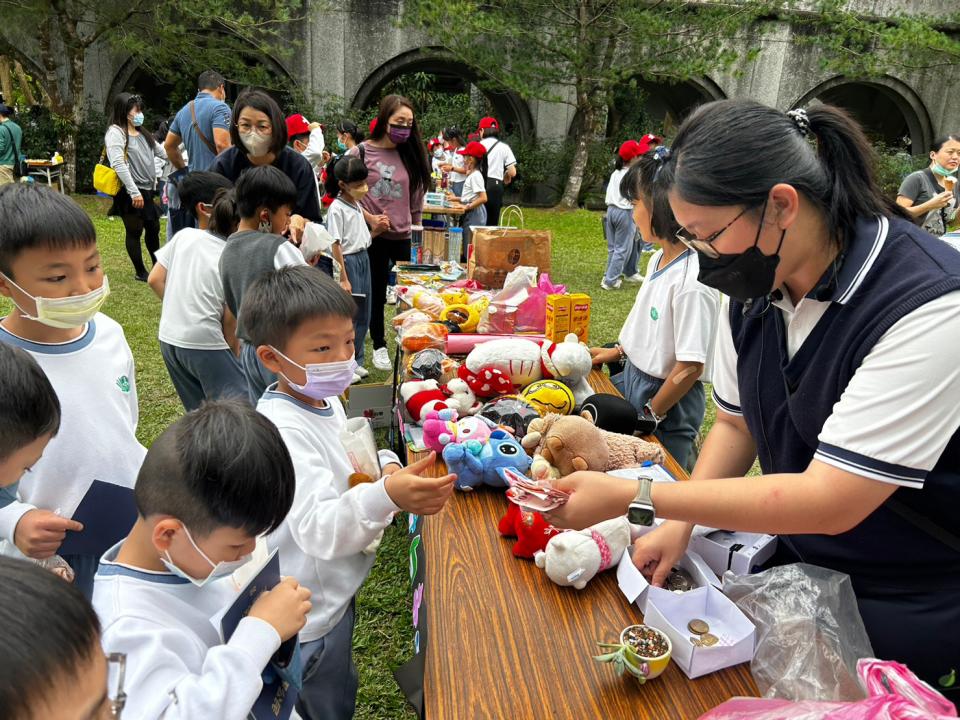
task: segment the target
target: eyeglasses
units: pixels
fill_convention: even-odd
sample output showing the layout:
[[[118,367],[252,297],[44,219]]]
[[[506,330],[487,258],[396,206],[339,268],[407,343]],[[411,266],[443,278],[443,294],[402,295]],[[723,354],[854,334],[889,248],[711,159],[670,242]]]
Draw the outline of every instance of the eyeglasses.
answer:
[[[123,689],[126,657],[126,653],[111,653],[107,655],[108,669],[108,698],[110,713],[109,717],[115,720],[120,720],[126,699],[126,694]]]
[[[255,125],[244,122],[240,122],[236,124],[238,129],[241,133],[247,133],[254,131],[261,135],[269,135],[272,131],[272,125],[267,123],[262,123]]]
[[[720,255],[713,246],[713,243],[730,227],[748,211],[751,207],[746,207],[722,228],[702,240],[698,238],[682,227],[675,234],[677,239],[690,249],[703,254],[711,258],[716,258]]]

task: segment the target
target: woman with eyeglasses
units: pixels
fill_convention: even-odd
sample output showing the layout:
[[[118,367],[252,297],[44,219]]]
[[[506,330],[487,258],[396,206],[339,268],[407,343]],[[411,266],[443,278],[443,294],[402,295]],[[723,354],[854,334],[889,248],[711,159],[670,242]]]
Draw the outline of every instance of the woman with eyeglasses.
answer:
[[[928,683],[960,666],[960,541],[957,519],[960,485],[960,254],[906,219],[900,207],[879,190],[871,161],[872,151],[861,129],[843,110],[825,105],[786,113],[746,100],[726,100],[703,105],[683,122],[658,180],[667,185],[681,240],[700,255],[700,281],[730,295],[721,310],[713,379],[717,414],[689,483],[626,482],[600,473],[576,473],[555,483],[572,494],[567,504],[547,515],[551,523],[578,528],[621,513],[649,525],[655,515],[668,521],[636,543],[633,562],[659,586],[687,546],[694,525],[780,535],[777,562],[805,562],[848,574],[876,657],[904,662]],[[763,474],[744,478],[757,458]]]
[[[297,199],[289,225],[290,238],[299,245],[307,221],[322,223],[319,191],[313,168],[303,156],[287,145],[286,119],[276,101],[262,90],[247,90],[238,97],[233,109],[233,123],[230,130],[232,145],[217,156],[210,170],[218,173],[235,183],[243,172],[252,167],[274,165],[292,180],[297,189]]]
[[[114,197],[107,215],[120,217],[124,225],[126,250],[133,266],[137,280],[146,282],[148,274],[142,257],[141,236],[146,246],[152,263],[156,264],[156,252],[159,248],[160,210],[155,202],[157,183],[156,157],[166,162],[167,156],[163,147],[150,132],[142,129],[144,121],[143,102],[140,96],[128,93],[119,93],[114,100],[111,122],[106,131],[104,141],[107,160],[121,181],[121,188]]]
[[[381,102],[370,138],[350,150],[348,154],[357,155],[363,160],[368,170],[367,183],[369,190],[360,202],[365,220],[371,231],[372,243],[368,249],[370,265],[372,299],[370,303],[371,312],[370,333],[374,349],[373,361],[376,369],[389,370],[392,366],[386,344],[384,321],[385,298],[390,270],[396,261],[410,259],[411,227],[421,222],[424,193],[429,188],[431,169],[411,101],[399,95],[388,95]],[[368,372],[362,368],[358,371],[362,378]]]

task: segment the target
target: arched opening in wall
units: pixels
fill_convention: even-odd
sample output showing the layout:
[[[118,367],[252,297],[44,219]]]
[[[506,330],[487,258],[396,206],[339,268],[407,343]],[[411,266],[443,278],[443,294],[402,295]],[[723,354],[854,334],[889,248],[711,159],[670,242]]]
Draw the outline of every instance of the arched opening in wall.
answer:
[[[652,130],[670,135],[694,108],[704,103],[725,98],[723,91],[709,78],[701,78],[675,83],[659,82],[634,78],[617,89],[609,112],[606,133],[609,138],[636,137]]]
[[[846,109],[862,126],[872,142],[882,144],[892,150],[905,151],[911,154],[925,153],[933,134],[930,118],[923,103],[912,89],[894,78],[885,77],[872,81],[857,81],[839,77],[824,83],[810,91],[793,106],[800,107],[816,102],[835,105]]]
[[[424,136],[435,135],[446,126],[458,125],[465,135],[475,130],[477,120],[486,115],[497,117],[504,135],[526,140],[534,138],[534,124],[528,105],[514,92],[496,90],[475,70],[442,49],[426,47],[399,55],[380,66],[364,80],[351,102],[352,108],[374,111],[382,97],[393,92],[408,96],[417,109],[419,123]]]

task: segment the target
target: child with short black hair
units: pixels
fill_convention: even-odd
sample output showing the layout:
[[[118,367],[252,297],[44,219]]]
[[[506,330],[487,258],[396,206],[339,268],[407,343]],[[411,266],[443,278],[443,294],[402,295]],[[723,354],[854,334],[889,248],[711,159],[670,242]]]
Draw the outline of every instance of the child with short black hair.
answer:
[[[96,613],[78,589],[31,563],[20,559],[0,557],[0,628],[0,655],[3,671],[0,675],[0,704],[5,720],[33,720],[37,718],[56,718],[60,720],[87,720],[109,717],[113,698],[108,697],[108,663],[100,644],[100,626]],[[122,662],[119,657],[110,661]]]
[[[235,325],[225,311],[224,291],[218,264],[227,237],[235,231],[238,219],[231,192],[234,185],[220,174],[197,170],[187,176],[178,184],[181,208],[188,210],[196,225],[179,230],[170,241],[157,251],[157,261],[150,273],[147,283],[163,301],[158,334],[162,356],[172,382],[186,410],[196,409],[204,399],[247,396],[246,379],[233,349],[236,345]]]
[[[172,424],[150,447],[134,489],[139,516],[128,537],[105,554],[96,577],[93,603],[103,624],[103,649],[126,654],[125,689],[129,716],[136,718],[216,718],[220,720],[245,720],[263,688],[261,674],[282,642],[296,635],[305,622],[311,592],[289,577],[257,599],[225,644],[210,619],[237,599],[238,588],[230,574],[250,560],[258,536],[280,527],[293,502],[295,482],[290,456],[276,428],[242,400],[209,401]]]
[[[0,292],[14,303],[13,311],[0,321],[0,342],[22,348],[35,358],[57,392],[62,412],[60,432],[48,445],[43,457],[19,484],[19,501],[0,500],[0,534],[30,557],[53,555],[53,538],[65,529],[80,532],[79,523],[65,523],[56,516],[71,517],[96,479],[111,486],[131,489],[145,452],[135,436],[138,412],[133,358],[120,325],[99,311],[110,292],[101,264],[94,226],[86,213],[68,197],[43,186],[17,184],[3,187],[0,198]],[[89,596],[101,549],[94,553],[59,553],[76,572],[75,582]],[[122,536],[129,527],[112,527],[113,516],[103,516],[103,527],[93,528],[96,536]]]
[[[340,284],[357,299],[357,308],[353,323],[355,338],[356,381],[368,376],[369,372],[364,366],[365,354],[365,342],[370,322],[371,305],[370,301],[371,289],[370,263],[367,249],[371,244],[371,234],[363,216],[359,202],[368,192],[367,181],[368,172],[364,161],[355,156],[343,156],[328,168],[325,190],[328,196],[335,197],[327,216],[327,228],[334,241],[334,255],[341,267],[341,277],[348,280]]]
[[[392,451],[379,451],[384,477],[350,487],[349,476],[355,472],[339,439],[347,418],[338,396],[350,385],[354,366],[353,320],[354,304],[349,294],[315,267],[289,267],[267,273],[250,286],[242,309],[247,331],[261,361],[278,376],[277,384],[266,389],[257,410],[276,425],[290,452],[296,474],[297,492],[287,521],[267,539],[270,548],[279,548],[282,574],[292,574],[314,588],[313,607],[301,636],[305,672],[296,711],[307,720],[337,720],[353,717],[357,685],[357,672],[352,660],[354,598],[374,562],[373,549],[396,512],[402,510],[421,515],[437,513],[452,493],[454,476],[421,477],[433,464],[435,455],[404,468]]]
[[[270,270],[291,265],[307,264],[301,251],[281,234],[286,231],[297,197],[295,184],[281,171],[270,165],[252,168],[243,173],[235,186],[234,195],[239,223],[236,232],[229,236],[220,258],[219,267],[227,310],[225,321],[235,323],[236,334],[240,341],[239,359],[247,384],[248,399],[255,406],[265,388],[276,379],[260,363],[246,333],[240,309],[245,291],[252,281]]]
[[[661,248],[649,260],[647,274],[613,348],[590,348],[594,364],[619,363],[618,371],[611,370],[613,383],[625,398],[657,426],[654,433],[680,465],[691,471],[696,459],[695,441],[705,414],[705,392],[701,378],[709,381],[708,363],[712,357],[719,311],[720,293],[698,282],[699,256],[684,246],[675,236],[680,227],[673,215],[665,188],[657,183],[658,170],[663,161],[658,153],[651,151],[637,157],[621,179],[619,191],[633,206],[632,219],[642,236]]]
[[[487,210],[486,205],[488,198],[485,185],[486,181],[480,167],[483,160],[487,153],[486,147],[481,142],[470,142],[463,148],[456,151],[463,159],[463,166],[466,177],[459,197],[448,191],[448,197],[461,202],[465,208],[461,223],[464,230],[463,249],[464,254],[471,241],[473,227],[486,225],[487,219]]]

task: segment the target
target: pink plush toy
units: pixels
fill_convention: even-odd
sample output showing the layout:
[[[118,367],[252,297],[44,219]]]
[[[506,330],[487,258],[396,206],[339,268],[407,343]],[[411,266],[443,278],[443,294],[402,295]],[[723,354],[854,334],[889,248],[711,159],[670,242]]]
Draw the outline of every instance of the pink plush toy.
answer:
[[[441,453],[446,445],[453,443],[463,443],[471,439],[483,443],[488,440],[492,432],[490,427],[482,418],[470,416],[457,420],[457,411],[450,409],[427,412],[422,424],[423,430],[424,445],[429,449]]]

